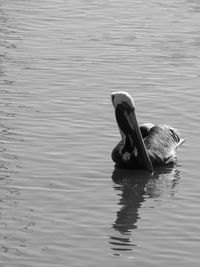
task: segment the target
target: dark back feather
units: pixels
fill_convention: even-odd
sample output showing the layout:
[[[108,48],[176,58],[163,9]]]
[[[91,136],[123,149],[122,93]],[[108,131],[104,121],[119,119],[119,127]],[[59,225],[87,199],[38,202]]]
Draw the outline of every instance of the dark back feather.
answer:
[[[174,161],[175,157],[175,151],[180,141],[180,138],[177,131],[173,128],[169,126],[165,125],[159,125],[151,128],[148,135],[145,139],[144,142],[149,154],[151,160],[154,165],[161,164],[163,164],[169,161]]]

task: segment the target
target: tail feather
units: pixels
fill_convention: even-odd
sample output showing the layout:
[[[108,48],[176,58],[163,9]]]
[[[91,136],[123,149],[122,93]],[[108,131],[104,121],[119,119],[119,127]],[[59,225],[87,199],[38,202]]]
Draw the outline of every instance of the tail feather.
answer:
[[[177,129],[170,127],[169,126],[171,135],[172,136],[174,141],[175,141],[176,145],[176,149],[177,148],[183,144],[186,140],[186,138],[180,138],[180,133]]]
[[[180,140],[178,144],[177,143],[177,148],[183,144],[187,139],[188,138],[184,138],[180,139]]]

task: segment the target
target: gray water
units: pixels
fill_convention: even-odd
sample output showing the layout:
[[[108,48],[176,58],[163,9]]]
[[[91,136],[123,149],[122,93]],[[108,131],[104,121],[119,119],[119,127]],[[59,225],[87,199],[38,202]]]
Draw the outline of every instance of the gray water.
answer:
[[[17,0],[0,0],[0,230],[0,265],[8,267],[83,266],[199,266],[200,258],[200,203],[199,158],[200,140],[199,136],[200,126],[199,112],[200,84],[200,2],[196,0],[149,0],[127,0],[51,0],[31,1]],[[178,150],[178,162],[176,166],[156,169],[153,176],[144,171],[116,171],[110,157],[110,153],[120,138],[109,95],[115,90],[124,90],[130,93],[135,100],[139,122],[165,123],[177,128],[188,141]]]

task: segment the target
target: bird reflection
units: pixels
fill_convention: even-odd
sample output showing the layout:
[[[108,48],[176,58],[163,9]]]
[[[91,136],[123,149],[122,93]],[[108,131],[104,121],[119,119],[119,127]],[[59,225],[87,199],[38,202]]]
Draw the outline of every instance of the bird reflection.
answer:
[[[114,255],[119,255],[120,251],[128,251],[133,250],[133,247],[137,245],[132,238],[132,234],[133,230],[137,228],[137,223],[140,218],[140,209],[143,203],[149,199],[147,198],[159,198],[165,194],[169,195],[173,197],[175,192],[175,188],[180,178],[179,172],[176,166],[172,165],[156,169],[153,174],[143,170],[124,170],[115,168],[112,175],[112,179],[115,184],[114,188],[115,188],[118,197],[120,197],[118,205],[120,206],[119,210],[116,213],[116,218],[112,226],[115,231],[114,235],[109,237],[109,242],[113,251],[115,251]]]

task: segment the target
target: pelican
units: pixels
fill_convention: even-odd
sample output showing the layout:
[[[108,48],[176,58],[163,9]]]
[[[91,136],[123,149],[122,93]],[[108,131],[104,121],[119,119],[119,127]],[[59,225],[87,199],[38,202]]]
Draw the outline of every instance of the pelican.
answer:
[[[131,96],[126,92],[121,91],[119,92],[115,92],[111,94],[111,98],[115,111],[115,115],[121,136],[121,140],[112,151],[112,159],[118,167],[126,169],[133,169],[144,168],[153,173],[153,167],[157,165],[164,165],[170,163],[174,163],[176,160],[176,150],[186,139],[181,139],[177,130],[167,125],[155,125],[151,123],[146,123],[139,126],[136,115],[135,110],[135,105],[133,100]]]

